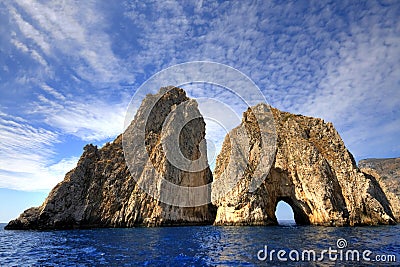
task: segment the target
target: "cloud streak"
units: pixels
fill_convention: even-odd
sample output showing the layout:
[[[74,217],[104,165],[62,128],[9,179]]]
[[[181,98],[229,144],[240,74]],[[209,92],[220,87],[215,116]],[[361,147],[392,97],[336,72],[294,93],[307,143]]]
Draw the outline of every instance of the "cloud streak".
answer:
[[[19,38],[13,43],[19,46],[29,44],[35,48],[30,48],[32,55],[44,57],[45,54],[53,63],[62,64],[61,58],[68,57],[68,63],[78,77],[96,84],[100,83],[113,83],[121,81],[132,81],[133,77],[124,68],[120,59],[113,53],[109,36],[103,31],[106,24],[95,4],[89,1],[78,3],[54,1],[49,1],[45,4],[35,1],[18,0],[14,5],[7,5],[9,13],[14,21],[16,22],[18,33],[15,38]]]
[[[51,161],[55,154],[53,150],[53,144],[60,142],[58,133],[47,130],[43,128],[37,128],[32,126],[28,122],[21,118],[11,116],[1,112],[0,117],[0,139],[1,145],[0,156],[1,160],[0,165],[0,187],[21,190],[46,190],[52,188],[57,182],[61,181],[65,173],[73,167],[77,162],[77,158],[73,158],[65,159],[55,163]]]

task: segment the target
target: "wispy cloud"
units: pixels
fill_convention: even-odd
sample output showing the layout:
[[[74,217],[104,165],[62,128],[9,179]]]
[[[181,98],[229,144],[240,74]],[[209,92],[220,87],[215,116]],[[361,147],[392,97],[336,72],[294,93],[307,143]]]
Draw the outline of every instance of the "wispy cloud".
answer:
[[[0,187],[21,190],[47,190],[53,187],[58,182],[62,180],[66,172],[74,167],[77,161],[77,158],[64,159],[59,162],[51,162],[55,155],[53,145],[60,141],[58,133],[42,128],[36,128],[23,119],[2,113],[0,115],[0,140],[1,144],[0,157]]]
[[[66,100],[66,97],[61,93],[56,90],[50,86],[46,84],[42,84],[42,89],[53,97],[57,100],[62,101]]]
[[[13,6],[9,6],[9,11],[16,24],[23,35],[28,39],[33,40],[34,44],[38,46],[44,53],[49,54],[50,52],[50,46],[48,42],[47,43],[42,33],[36,28],[27,21],[22,16]]]
[[[54,88],[46,84],[41,84],[42,91],[37,96],[37,100],[33,101],[28,108],[28,113],[29,120],[0,112],[0,139],[1,143],[0,156],[0,187],[22,190],[47,190],[55,186],[57,182],[61,181],[66,173],[74,167],[78,159],[78,155],[68,156],[56,150],[55,146],[64,140],[66,135],[73,135],[87,142],[97,142],[114,137],[122,132],[124,116],[127,102],[119,102],[113,105],[95,97],[89,97],[78,99],[65,96]],[[39,122],[44,127],[37,126]]]
[[[195,60],[209,60],[232,65],[244,71],[255,69],[248,66],[255,64],[259,65],[265,59],[248,56],[264,52],[266,38],[259,25],[258,5],[240,2],[219,4],[215,2],[208,2],[204,3],[169,1],[162,4],[155,2],[135,2],[127,4],[125,15],[132,20],[133,24],[140,29],[137,35],[137,40],[141,47],[140,51],[133,51],[131,57],[133,61],[146,69],[150,67],[157,71],[174,64]]]
[[[297,107],[298,111],[311,115],[318,116],[334,122],[345,139],[346,143],[359,159],[366,157],[384,157],[386,152],[394,157],[399,150],[394,137],[400,132],[400,122],[399,118],[400,94],[399,88],[400,78],[400,24],[391,13],[393,9],[374,6],[373,8],[359,11],[357,23],[349,24],[349,33],[341,35],[339,40],[331,45],[330,50],[335,50],[336,56],[331,56],[325,66],[326,74],[321,80],[316,90],[307,96],[307,101]]]
[[[123,81],[133,81],[133,75],[128,73],[121,61],[113,52],[111,45],[110,37],[104,31],[107,23],[102,16],[95,3],[87,1],[78,3],[65,1],[49,1],[44,4],[37,1],[31,1],[19,0],[12,4],[7,5],[10,14],[12,18],[16,23],[18,32],[15,37],[19,39],[13,42],[20,47],[29,44],[36,48],[30,48],[32,55],[36,57],[46,55],[53,63],[62,64],[65,57],[69,58],[67,63],[80,78],[84,79],[93,83],[113,83]]]
[[[95,97],[86,96],[68,98],[50,86],[43,84],[42,88],[44,92],[38,95],[37,100],[33,102],[30,108],[30,113],[40,118],[46,124],[64,134],[68,134],[73,135],[87,142],[98,141],[104,140],[108,138],[113,138],[122,133],[125,113],[128,99],[123,99],[116,103],[106,102],[102,99]]]
[[[18,49],[25,53],[27,53],[31,55],[31,57],[42,65],[46,67],[47,67],[47,63],[46,61],[36,50],[29,48],[24,44],[18,41],[19,40],[12,39],[11,41],[14,46]]]

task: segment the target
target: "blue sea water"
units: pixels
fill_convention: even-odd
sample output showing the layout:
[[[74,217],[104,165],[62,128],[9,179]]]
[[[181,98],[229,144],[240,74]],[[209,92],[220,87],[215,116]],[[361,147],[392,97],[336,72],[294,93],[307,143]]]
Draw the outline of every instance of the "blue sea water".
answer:
[[[0,266],[367,266],[400,266],[400,226],[354,227],[344,227],[338,228],[332,227],[298,226],[288,223],[280,226],[258,227],[217,227],[213,226],[146,228],[116,229],[67,230],[59,231],[7,231],[3,229],[6,224],[0,224]],[[347,250],[356,250],[362,252],[369,249],[371,253],[368,258],[372,261],[346,261],[345,254]],[[317,254],[317,259],[308,258],[293,262],[288,256],[294,249],[301,254],[305,250],[314,250]],[[328,256],[324,257],[323,261],[318,261],[318,257],[321,252],[330,248],[336,250],[337,260],[329,260]],[[276,253],[263,261],[259,260],[257,253],[262,260],[266,253],[269,257],[272,250],[285,250],[287,262],[278,260]],[[382,256],[395,255],[397,262],[374,262],[376,255]],[[348,244],[344,247],[339,249],[337,239]],[[292,252],[291,256],[295,258],[296,254]],[[340,252],[343,256],[340,261]]]

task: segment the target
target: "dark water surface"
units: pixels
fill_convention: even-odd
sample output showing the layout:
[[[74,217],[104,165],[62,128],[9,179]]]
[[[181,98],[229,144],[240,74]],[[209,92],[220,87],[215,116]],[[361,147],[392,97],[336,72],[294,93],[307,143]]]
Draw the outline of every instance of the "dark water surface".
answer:
[[[54,231],[7,231],[3,229],[6,224],[0,224],[0,266],[145,266],[366,266],[400,266],[400,226],[358,227],[346,227],[342,228],[288,225],[267,227],[216,227],[212,226],[152,228],[109,229]],[[258,260],[257,253],[262,259],[265,255],[264,251],[260,252],[266,245],[269,257],[271,250],[285,250],[286,254],[282,258],[287,258],[286,262],[278,260],[276,253],[272,255],[272,261],[268,257],[263,261]],[[359,250],[361,261],[346,261],[345,254],[347,250]],[[321,252],[330,248],[337,251],[332,254],[337,256],[338,260],[329,260],[327,253],[322,261],[318,261]],[[301,261],[301,253],[305,250],[312,250],[316,252],[316,261],[311,258]],[[373,261],[377,255],[386,259],[395,256],[397,261],[393,263]],[[373,253],[368,256],[372,261],[363,261],[361,254],[364,250],[369,250]],[[341,238],[346,240],[348,246],[338,250],[337,240]],[[294,262],[288,257],[296,258],[296,253],[291,250],[295,250],[299,253],[300,261]],[[343,254],[340,262],[340,253]]]

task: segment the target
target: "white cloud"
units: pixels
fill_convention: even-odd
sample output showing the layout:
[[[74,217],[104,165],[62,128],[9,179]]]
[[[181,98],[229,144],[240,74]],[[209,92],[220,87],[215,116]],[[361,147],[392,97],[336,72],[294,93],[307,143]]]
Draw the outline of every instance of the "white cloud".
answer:
[[[66,100],[66,97],[62,94],[53,88],[46,84],[42,84],[42,86],[41,86],[43,90],[55,98],[60,101],[62,101]]]
[[[53,128],[58,129],[61,133],[74,135],[85,141],[101,141],[108,138],[114,138],[123,131],[124,121],[128,98],[121,102],[113,104],[105,102],[102,99],[90,97],[79,97],[77,96],[73,99],[67,98],[53,88],[43,85],[44,90],[55,98],[51,100],[42,94],[38,95],[38,101],[34,102],[31,109],[31,114],[39,115],[45,123]]]
[[[56,184],[62,181],[66,173],[71,170],[75,167],[78,161],[78,157],[71,157],[73,158],[63,159],[59,162],[52,165],[46,166],[44,164],[44,160],[39,160],[34,162],[33,168],[27,170],[23,167],[18,168],[14,171],[4,171],[0,168],[0,188],[5,188],[17,190],[28,191],[34,191],[49,190],[53,188]],[[21,162],[22,164],[25,162]]]
[[[347,145],[355,154],[358,159],[375,156],[385,157],[385,152],[393,156],[396,150],[390,151],[396,143],[395,137],[400,131],[399,115],[400,97],[399,85],[400,81],[400,70],[398,66],[400,61],[400,23],[396,21],[396,27],[386,27],[387,15],[383,13],[378,18],[370,14],[361,14],[365,19],[361,20],[360,24],[351,26],[349,35],[343,37],[335,46],[337,57],[331,57],[326,66],[326,76],[322,79],[314,93],[309,94],[308,99],[304,104],[297,107],[298,111],[334,122],[341,132]],[[374,10],[377,14],[380,10]]]
[[[23,34],[24,34],[26,38],[33,40],[34,43],[39,46],[44,53],[49,54],[50,52],[50,46],[48,42],[45,39],[42,33],[36,28],[24,19],[17,11],[14,7],[10,6],[9,9],[10,13],[18,26],[18,27]]]
[[[21,51],[25,53],[29,53],[32,57],[34,59],[42,65],[46,67],[47,67],[47,63],[46,61],[36,50],[28,48],[26,45],[18,41],[19,40],[12,39],[11,41],[14,46]]]
[[[26,121],[17,117],[10,116],[2,112],[0,115],[0,139],[1,143],[0,158],[2,159],[0,163],[0,187],[21,190],[33,191],[36,190],[50,189],[63,179],[66,172],[73,168],[77,161],[77,158],[62,159],[60,162],[54,163],[50,160],[56,155],[53,149],[54,144],[59,142],[59,134],[42,128],[35,128]]]
[[[38,94],[38,100],[31,105],[31,117],[42,116],[42,121],[55,131],[35,126],[23,118],[9,115],[0,111],[0,139],[2,146],[0,150],[0,187],[29,191],[50,189],[63,179],[64,175],[76,165],[78,157],[63,158],[58,162],[54,162],[54,158],[60,157],[54,147],[66,134],[74,135],[85,141],[100,141],[117,135],[122,132],[126,103],[111,105],[99,99],[89,98],[71,100],[50,86],[42,84],[43,94]]]
[[[147,3],[145,7],[140,3],[130,4],[131,11],[125,13],[140,30],[138,36],[138,42],[144,47],[139,51],[133,51],[132,61],[141,66],[146,67],[150,66],[157,71],[174,64],[194,60],[208,60],[227,64],[243,72],[255,81],[266,93],[268,100],[282,108],[290,109],[295,101],[304,101],[304,91],[313,90],[317,87],[323,73],[315,73],[322,68],[326,60],[320,50],[319,43],[315,43],[315,37],[326,36],[323,31],[313,32],[306,31],[308,14],[304,14],[307,18],[291,18],[297,7],[290,4],[284,5],[274,5],[270,3],[250,3],[241,1],[229,3],[202,3],[200,10],[197,5],[185,4],[170,0],[166,5],[155,3]],[[296,22],[291,25],[285,24],[292,19]],[[301,25],[296,26],[297,20]],[[195,10],[190,13],[191,7]]]
[[[72,157],[68,158],[65,158],[56,163],[49,166],[48,165],[47,171],[50,175],[54,180],[54,178],[60,181],[64,177],[66,173],[76,167],[79,157]]]
[[[19,44],[24,44],[26,48],[28,43],[40,49],[29,49],[33,58],[38,59],[45,56],[63,65],[64,58],[68,58],[68,64],[75,71],[79,77],[91,82],[92,83],[113,83],[123,81],[133,81],[132,75],[127,72],[121,61],[113,52],[110,37],[103,31],[107,23],[102,16],[95,3],[87,1],[77,3],[68,1],[47,1],[45,5],[37,1],[32,1],[18,0],[12,5],[8,5],[8,9],[18,28],[22,35],[17,35]],[[46,60],[42,59],[41,63]]]
[[[90,103],[71,102],[66,103],[63,109],[51,108],[44,112],[46,115],[45,122],[53,127],[59,128],[65,133],[74,135],[85,141],[100,141],[108,138],[115,137],[122,132],[126,105],[111,105],[101,102],[94,101]]]

